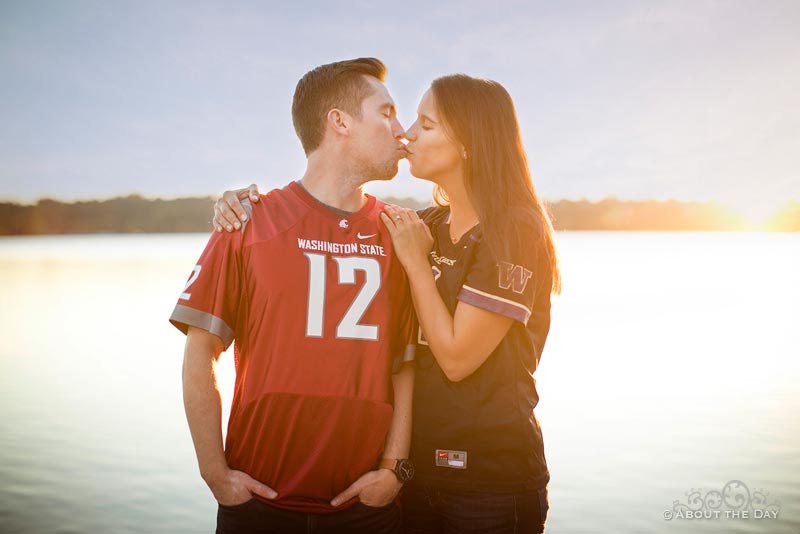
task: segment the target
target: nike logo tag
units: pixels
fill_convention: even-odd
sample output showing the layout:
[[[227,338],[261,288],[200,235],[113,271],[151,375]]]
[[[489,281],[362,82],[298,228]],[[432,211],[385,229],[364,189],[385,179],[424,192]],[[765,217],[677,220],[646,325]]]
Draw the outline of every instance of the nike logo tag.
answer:
[[[359,231],[356,236],[360,239],[365,239],[373,237],[377,235],[378,234],[365,235],[361,235]]]

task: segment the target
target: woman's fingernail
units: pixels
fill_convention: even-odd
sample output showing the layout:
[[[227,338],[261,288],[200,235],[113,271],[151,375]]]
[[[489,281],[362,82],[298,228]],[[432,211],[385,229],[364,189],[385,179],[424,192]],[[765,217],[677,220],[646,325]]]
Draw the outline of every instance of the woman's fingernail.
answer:
[[[247,216],[244,214],[243,213],[240,217],[242,221],[246,221],[247,220]]]
[[[232,229],[231,225],[227,225],[227,229],[228,231],[232,231]]]

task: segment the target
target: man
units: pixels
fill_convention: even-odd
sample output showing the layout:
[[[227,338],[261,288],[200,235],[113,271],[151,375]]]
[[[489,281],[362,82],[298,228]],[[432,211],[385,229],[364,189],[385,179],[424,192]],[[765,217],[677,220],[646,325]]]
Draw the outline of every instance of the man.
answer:
[[[393,501],[407,477],[413,366],[403,364],[413,358],[413,309],[404,272],[394,255],[388,232],[378,218],[384,204],[360,190],[367,181],[392,179],[405,150],[393,102],[383,83],[386,71],[379,59],[365,58],[322,65],[306,74],[298,83],[293,100],[293,122],[308,159],[303,179],[260,197],[238,233],[214,233],[188,281],[169,320],[187,335],[183,374],[185,409],[202,476],[218,501],[217,532],[345,532],[400,533],[400,514]],[[225,448],[222,443],[220,397],[215,383],[214,362],[235,339],[236,380]]]

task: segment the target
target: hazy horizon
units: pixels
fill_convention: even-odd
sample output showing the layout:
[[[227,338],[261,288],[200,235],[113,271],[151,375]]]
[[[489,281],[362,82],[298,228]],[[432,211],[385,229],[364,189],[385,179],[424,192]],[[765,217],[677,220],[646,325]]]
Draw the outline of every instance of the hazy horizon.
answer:
[[[138,196],[144,199],[154,201],[158,200],[169,201],[208,197],[215,198],[220,197],[224,191],[201,193],[190,195],[169,195],[147,194],[134,190],[106,196],[90,196],[65,198],[53,195],[43,195],[32,199],[24,200],[0,196],[0,203],[9,203],[21,205],[35,205],[42,200],[51,200],[67,204],[86,202],[101,202],[133,196]],[[686,204],[713,204],[732,209],[738,211],[736,206],[719,201],[713,200],[704,201],[700,200],[687,200],[676,198],[627,198],[614,195],[609,195],[599,198],[577,197],[543,198],[542,200],[547,203],[568,202],[587,202],[595,204],[608,201],[639,203],[656,202],[660,203],[675,202]],[[365,192],[379,198],[410,198],[419,202],[433,201],[432,194],[420,193],[416,191],[406,194],[394,192],[389,187],[381,187],[377,194],[370,189],[375,188],[376,183],[372,182],[365,187]],[[791,204],[800,204],[800,200],[792,199],[787,199],[784,203],[777,206],[775,211],[779,211]],[[267,189],[259,186],[260,193],[265,193],[273,189],[282,187],[288,184],[288,179],[285,183],[276,185]],[[250,184],[241,183],[242,187]]]

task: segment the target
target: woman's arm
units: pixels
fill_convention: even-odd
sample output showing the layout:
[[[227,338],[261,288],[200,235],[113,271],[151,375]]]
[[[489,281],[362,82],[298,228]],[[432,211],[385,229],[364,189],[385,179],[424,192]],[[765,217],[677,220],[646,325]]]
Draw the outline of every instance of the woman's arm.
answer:
[[[429,264],[426,269],[420,269],[413,272],[407,272],[418,317],[424,335],[437,362],[449,380],[456,382],[464,379],[480,367],[502,340],[511,327],[513,320],[502,315],[459,301],[452,317],[438,292]]]
[[[243,222],[247,222],[248,216],[240,201],[249,197],[252,202],[259,202],[259,196],[258,185],[252,184],[247,188],[231,191],[225,191],[220,199],[215,202],[213,223],[214,229],[218,232],[222,232],[223,228],[229,232],[240,229]]]
[[[451,315],[439,293],[427,257],[434,242],[427,226],[413,211],[389,207],[381,217],[392,237],[394,248],[407,273],[418,319],[424,335],[437,362],[449,380],[456,382],[462,380],[478,369],[500,343],[511,327],[513,320],[505,316],[462,302],[457,303],[455,314]]]

